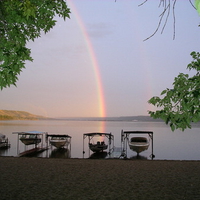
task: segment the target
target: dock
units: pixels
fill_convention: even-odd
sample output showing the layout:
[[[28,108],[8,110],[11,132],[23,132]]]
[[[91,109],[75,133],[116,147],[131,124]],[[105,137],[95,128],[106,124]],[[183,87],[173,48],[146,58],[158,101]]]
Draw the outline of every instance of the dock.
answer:
[[[20,157],[29,156],[33,156],[43,152],[49,148],[45,147],[45,148],[38,147],[31,149],[20,153],[18,156]]]

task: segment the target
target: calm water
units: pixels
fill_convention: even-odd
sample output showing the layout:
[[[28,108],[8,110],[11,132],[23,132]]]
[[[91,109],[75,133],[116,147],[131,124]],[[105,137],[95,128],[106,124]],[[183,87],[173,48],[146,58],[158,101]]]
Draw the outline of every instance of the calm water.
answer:
[[[153,139],[153,152],[155,156],[155,160],[159,159],[174,160],[200,160],[200,147],[199,143],[200,139],[200,125],[196,125],[191,129],[189,129],[183,132],[178,130],[173,133],[168,126],[161,122],[112,122],[90,121],[80,121],[43,120],[39,121],[0,121],[0,133],[5,134],[9,138],[11,145],[10,149],[4,150],[0,150],[0,156],[17,156],[17,141],[18,137],[16,134],[12,134],[12,132],[23,131],[42,131],[47,132],[50,134],[67,134],[72,137],[71,146],[71,152],[59,152],[54,149],[50,149],[38,155],[40,157],[68,157],[70,153],[71,158],[83,158],[83,140],[84,142],[85,158],[89,157],[88,151],[89,152],[87,144],[89,138],[83,139],[83,133],[98,132],[111,132],[114,136],[114,146],[121,147],[121,130],[127,131],[130,130],[146,130],[154,132]],[[141,153],[141,158],[150,159],[151,147],[146,151]],[[132,158],[136,157],[136,153],[132,151],[128,150],[128,157]],[[23,143],[19,142],[19,151],[21,152],[25,151]]]

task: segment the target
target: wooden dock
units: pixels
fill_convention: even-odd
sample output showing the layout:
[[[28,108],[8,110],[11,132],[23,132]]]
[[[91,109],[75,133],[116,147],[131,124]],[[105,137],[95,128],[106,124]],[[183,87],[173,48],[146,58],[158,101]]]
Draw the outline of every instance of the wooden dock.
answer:
[[[19,157],[28,156],[33,156],[42,152],[48,149],[47,147],[43,148],[39,147],[34,148],[23,152],[22,152],[18,155]]]

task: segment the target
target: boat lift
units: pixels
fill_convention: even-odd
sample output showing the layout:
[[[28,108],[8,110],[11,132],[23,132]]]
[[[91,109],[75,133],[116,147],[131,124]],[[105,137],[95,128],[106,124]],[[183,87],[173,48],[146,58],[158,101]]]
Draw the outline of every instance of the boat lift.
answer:
[[[66,152],[67,150],[68,154],[67,158],[70,158],[71,156],[71,139],[72,137],[66,134],[48,134],[47,132],[46,137],[46,141],[47,149],[49,149],[50,145],[51,146],[51,150],[53,149],[53,145],[48,144],[50,143],[49,141],[49,137],[53,138],[56,137],[54,138],[59,137],[61,137],[69,139],[69,141],[68,139],[69,143],[67,146],[67,142],[62,148],[55,148],[51,153],[54,151],[55,152],[59,152],[57,153],[62,154]],[[47,152],[46,157],[48,157],[48,151]]]
[[[8,139],[5,135],[0,133],[0,149],[6,149],[10,148],[11,145],[9,140]]]
[[[47,149],[44,145],[44,141],[43,136],[48,133],[47,132],[31,131],[27,132],[13,132],[13,134],[18,134],[17,143],[17,153],[19,157],[24,156],[26,156],[34,154],[40,153],[46,150]],[[23,136],[30,135],[37,135],[41,136],[41,144],[31,144],[31,146],[34,145],[34,148],[30,149],[27,149],[27,145],[24,144],[24,152],[21,152],[20,154],[19,145],[19,141],[21,136],[25,135]]]
[[[122,129],[121,134],[121,154],[120,158],[122,158],[126,159],[127,157],[127,148],[129,139],[129,135],[132,134],[147,134],[151,140],[151,151],[152,151],[150,156],[152,160],[154,160],[152,159],[156,156],[153,153],[153,132],[151,131],[123,131]]]
[[[95,132],[93,133],[87,133],[83,134],[83,159],[84,157],[85,152],[84,148],[85,138],[89,137],[88,138],[88,144],[92,142],[90,141],[96,136],[105,136],[108,140],[108,148],[109,152],[108,150],[108,155],[111,155],[112,150],[113,152],[114,146],[114,136],[110,133],[105,133]],[[89,157],[90,155],[90,151],[91,151],[89,148]]]
[[[49,146],[49,142],[48,137],[59,137],[68,138],[69,140],[69,146],[70,148],[69,149],[71,153],[71,136],[64,134],[48,134],[47,132],[46,137],[46,143],[48,148]],[[65,145],[64,147],[66,147]]]

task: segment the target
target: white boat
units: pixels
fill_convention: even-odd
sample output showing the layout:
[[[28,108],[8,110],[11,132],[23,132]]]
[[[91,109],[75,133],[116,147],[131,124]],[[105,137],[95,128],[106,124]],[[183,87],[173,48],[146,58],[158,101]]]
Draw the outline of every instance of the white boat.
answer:
[[[0,148],[6,148],[10,147],[10,143],[9,142],[7,137],[6,139],[6,136],[0,133]]]
[[[129,142],[129,145],[130,149],[136,152],[138,153],[136,154],[138,154],[143,151],[147,150],[149,146],[149,140],[145,137],[132,137]]]
[[[42,141],[41,136],[42,133],[40,132],[33,131],[31,132],[23,132],[19,134],[21,134],[20,141],[26,145],[30,145],[34,144],[36,145],[40,143]]]
[[[71,141],[71,136],[65,135],[49,135],[47,136],[51,136],[50,141],[49,139],[50,144],[56,147],[57,148],[61,148],[65,147],[67,148]]]
[[[108,148],[108,144],[107,146],[104,141],[101,142],[99,141],[98,140],[96,144],[89,143],[89,147],[91,151],[96,152],[101,152],[107,149]]]

